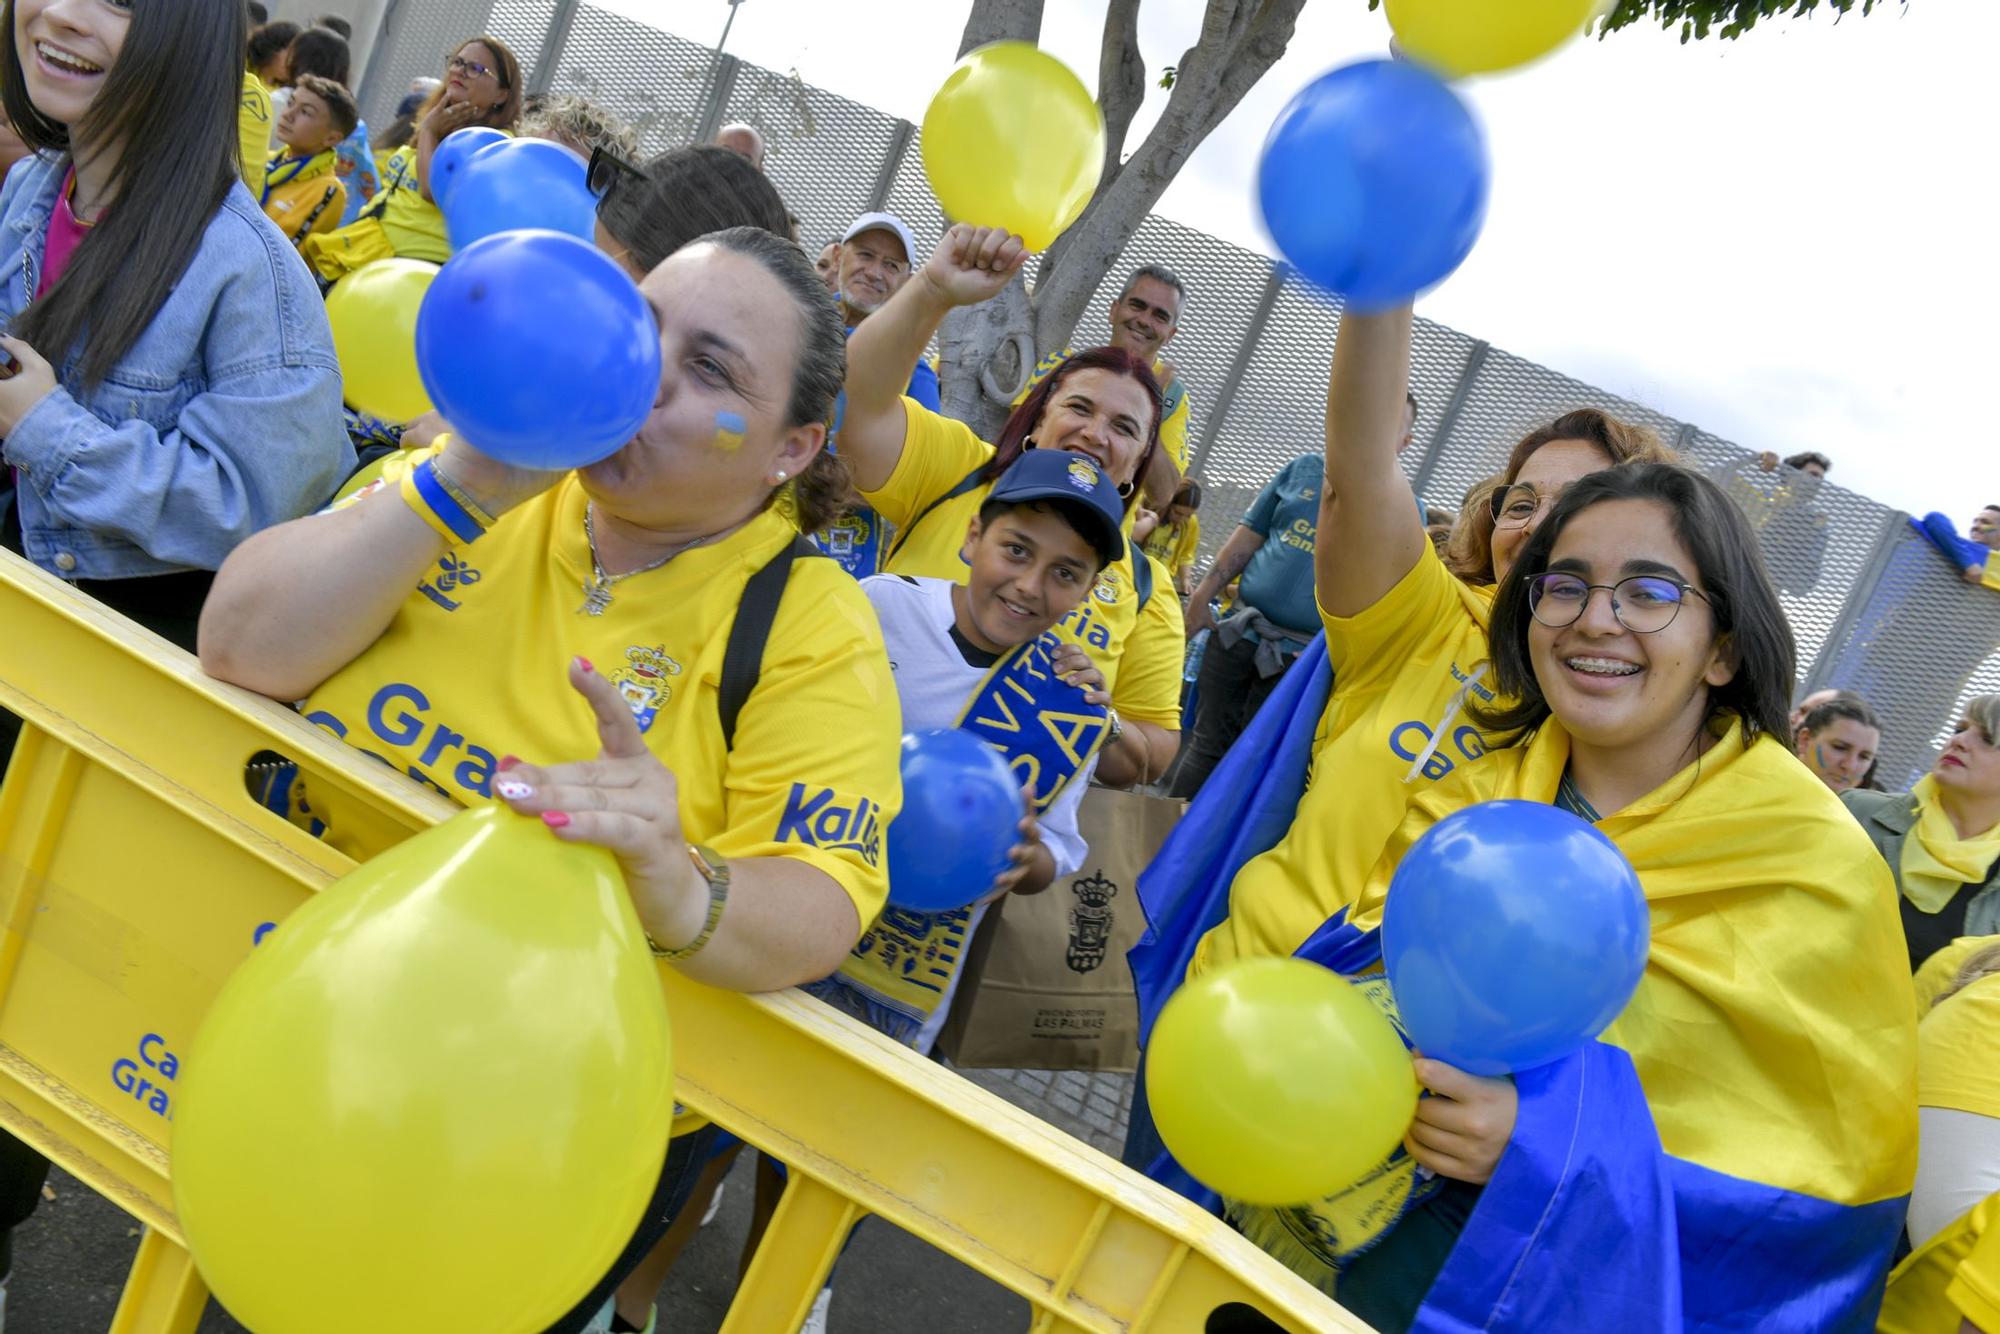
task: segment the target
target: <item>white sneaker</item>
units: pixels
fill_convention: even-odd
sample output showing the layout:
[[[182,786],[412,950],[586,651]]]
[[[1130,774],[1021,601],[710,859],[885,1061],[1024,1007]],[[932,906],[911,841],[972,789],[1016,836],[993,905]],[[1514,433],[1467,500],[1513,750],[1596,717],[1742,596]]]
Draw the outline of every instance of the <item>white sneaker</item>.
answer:
[[[820,1291],[811,1310],[800,1328],[800,1334],[826,1334],[831,1295],[830,1285]]]
[[[719,1213],[726,1184],[725,1182],[718,1184],[701,1218],[698,1226],[704,1228],[712,1223]]]

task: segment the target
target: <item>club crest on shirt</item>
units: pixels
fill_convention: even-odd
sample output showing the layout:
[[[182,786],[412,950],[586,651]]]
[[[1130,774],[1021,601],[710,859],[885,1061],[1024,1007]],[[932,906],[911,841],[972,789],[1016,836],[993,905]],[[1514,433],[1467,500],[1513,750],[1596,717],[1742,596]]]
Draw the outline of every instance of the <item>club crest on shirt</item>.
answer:
[[[680,675],[683,669],[681,664],[666,653],[663,645],[647,646],[634,645],[626,648],[624,665],[611,674],[610,680],[630,708],[641,733],[648,731],[659,711],[671,698],[673,692],[668,678]]]
[[[1099,473],[1094,464],[1084,458],[1075,458],[1069,464],[1067,470],[1069,482],[1081,491],[1088,492],[1095,489],[1099,482]]]
[[[1120,577],[1115,570],[1107,568],[1101,573],[1092,590],[1092,594],[1098,601],[1107,605],[1115,605],[1122,597],[1124,592]]]
[[[835,558],[849,556],[866,546],[870,534],[869,514],[850,512],[833,522],[825,532],[824,549]]]

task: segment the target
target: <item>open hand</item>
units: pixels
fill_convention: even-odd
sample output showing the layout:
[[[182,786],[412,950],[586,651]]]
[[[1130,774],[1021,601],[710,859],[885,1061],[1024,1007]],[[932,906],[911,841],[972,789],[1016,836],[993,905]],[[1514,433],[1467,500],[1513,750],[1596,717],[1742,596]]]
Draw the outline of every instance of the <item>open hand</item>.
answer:
[[[1470,1074],[1439,1061],[1420,1057],[1414,1061],[1417,1078],[1432,1095],[1419,1099],[1414,1120],[1404,1139],[1404,1147],[1418,1163],[1440,1175],[1473,1184],[1487,1183],[1511,1139],[1518,1113],[1518,1092],[1510,1075],[1491,1078]]]
[[[482,109],[470,101],[441,100],[425,118],[419,131],[430,138],[433,143],[439,143],[452,132],[476,123],[483,114]]]
[[[542,767],[507,757],[493,783],[494,794],[516,813],[540,817],[562,841],[603,846],[616,856],[641,920],[654,939],[674,943],[694,937],[705,915],[708,893],[689,856],[678,814],[677,779],[648,749],[624,697],[584,658],[575,658],[568,667],[568,682],[591,705],[601,743],[597,758]]]
[[[922,279],[945,300],[956,307],[977,304],[997,296],[1021,269],[1029,255],[1025,244],[1019,237],[997,228],[982,228],[960,223],[949,228],[921,272]]]
[[[1093,705],[1108,706],[1112,699],[1105,687],[1105,680],[1102,672],[1083,649],[1074,643],[1064,642],[1053,652],[1052,659],[1059,678],[1066,683],[1084,689],[1086,702]]]

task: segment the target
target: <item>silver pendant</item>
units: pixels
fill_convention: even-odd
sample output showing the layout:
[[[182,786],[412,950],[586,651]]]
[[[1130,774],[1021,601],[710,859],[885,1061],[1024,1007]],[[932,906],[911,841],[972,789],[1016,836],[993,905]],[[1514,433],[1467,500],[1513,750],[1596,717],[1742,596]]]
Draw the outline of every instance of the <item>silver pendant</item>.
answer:
[[[581,613],[595,617],[602,616],[610,604],[613,596],[611,588],[608,583],[601,580],[594,580],[583,585],[585,601],[577,610]]]

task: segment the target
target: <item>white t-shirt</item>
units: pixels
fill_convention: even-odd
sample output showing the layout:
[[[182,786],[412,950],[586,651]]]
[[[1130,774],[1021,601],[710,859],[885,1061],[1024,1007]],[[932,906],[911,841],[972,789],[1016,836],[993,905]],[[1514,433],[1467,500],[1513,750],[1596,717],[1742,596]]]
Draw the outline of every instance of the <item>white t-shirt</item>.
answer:
[[[880,574],[860,581],[878,615],[901,703],[904,730],[911,732],[956,727],[971,697],[997,660],[955,635],[951,580]],[[1089,849],[1077,830],[1077,813],[1097,761],[1095,754],[1039,819],[1041,835],[1054,860],[1056,879],[1075,874],[1083,865]],[[919,1052],[929,1052],[947,1016],[963,970],[955,970],[936,1009],[911,1043]],[[970,941],[988,905],[973,906],[965,937]]]

